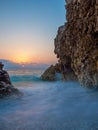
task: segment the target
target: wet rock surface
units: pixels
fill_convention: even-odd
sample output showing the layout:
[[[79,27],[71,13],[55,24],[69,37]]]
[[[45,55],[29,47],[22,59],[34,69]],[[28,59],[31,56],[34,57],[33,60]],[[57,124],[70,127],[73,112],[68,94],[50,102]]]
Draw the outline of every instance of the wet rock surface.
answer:
[[[8,72],[4,70],[3,69],[4,63],[3,65],[0,61],[0,97],[1,97],[14,94],[18,94],[21,93],[17,90],[19,89],[14,88],[14,87],[11,82]]]
[[[56,73],[60,73],[60,65],[58,64],[54,65],[52,65],[42,74],[41,78],[44,80],[54,81],[57,80],[56,77]]]
[[[67,74],[73,73],[73,79],[77,77],[81,85],[88,87],[98,87],[98,0],[66,0],[66,6],[65,4],[66,12],[66,17],[67,21],[64,25],[59,27],[57,35],[54,41],[55,46],[55,50],[54,51],[57,56],[59,65],[60,65],[62,74],[66,81]],[[69,79],[70,81],[70,76]]]
[[[22,93],[20,92],[19,92],[17,88],[16,89],[13,85],[9,85],[1,81],[0,84],[0,98],[7,96],[9,96],[15,94],[20,95]]]

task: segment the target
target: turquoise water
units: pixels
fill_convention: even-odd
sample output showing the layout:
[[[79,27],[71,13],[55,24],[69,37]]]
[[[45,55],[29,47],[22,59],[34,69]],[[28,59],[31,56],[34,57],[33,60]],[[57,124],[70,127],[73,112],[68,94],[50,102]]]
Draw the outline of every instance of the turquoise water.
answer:
[[[81,87],[78,82],[66,82],[66,83],[61,81],[51,82],[43,82],[40,78],[40,76],[43,71],[44,70],[10,70],[9,73],[12,81],[15,87],[16,87],[24,94],[20,96],[15,95],[1,99],[0,100],[0,130],[98,130],[98,91],[93,90],[89,90]]]

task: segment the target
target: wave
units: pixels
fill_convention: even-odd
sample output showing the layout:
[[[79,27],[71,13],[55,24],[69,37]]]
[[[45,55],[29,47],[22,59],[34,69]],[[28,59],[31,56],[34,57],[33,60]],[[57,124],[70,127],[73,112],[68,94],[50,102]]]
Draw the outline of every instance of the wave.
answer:
[[[12,82],[35,82],[42,81],[40,77],[41,76],[33,75],[12,75],[14,76],[10,76]]]

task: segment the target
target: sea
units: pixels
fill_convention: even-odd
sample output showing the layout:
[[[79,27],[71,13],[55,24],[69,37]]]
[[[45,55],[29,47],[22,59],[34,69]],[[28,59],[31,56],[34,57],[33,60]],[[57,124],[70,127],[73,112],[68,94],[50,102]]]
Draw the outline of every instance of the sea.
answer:
[[[46,81],[42,81],[40,77],[41,75],[44,71],[44,69],[15,69],[11,70],[8,70],[11,80],[13,84],[22,94],[20,95],[14,95],[6,97],[0,99],[0,130],[98,130],[98,90],[93,89],[89,89],[79,86],[81,85],[77,82],[65,82],[60,79],[57,81],[51,81],[53,82]]]

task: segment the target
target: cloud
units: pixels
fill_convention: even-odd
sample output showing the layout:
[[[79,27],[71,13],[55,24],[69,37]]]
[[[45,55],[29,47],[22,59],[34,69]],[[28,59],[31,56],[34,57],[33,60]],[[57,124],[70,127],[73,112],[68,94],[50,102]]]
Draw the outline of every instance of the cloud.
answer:
[[[50,65],[48,64],[41,64],[30,62],[32,63],[29,63],[25,64],[27,63],[23,64],[25,63],[18,64],[20,63],[15,63],[9,60],[1,59],[0,58],[0,63],[1,61],[4,65],[4,69],[24,69],[22,68],[27,69],[44,69],[48,67]]]

